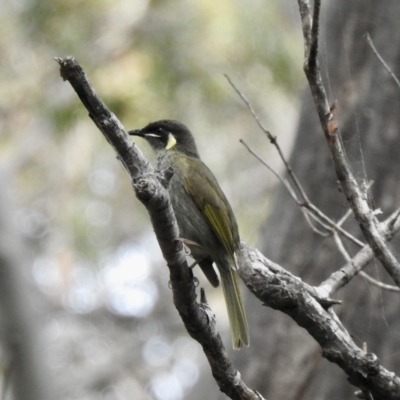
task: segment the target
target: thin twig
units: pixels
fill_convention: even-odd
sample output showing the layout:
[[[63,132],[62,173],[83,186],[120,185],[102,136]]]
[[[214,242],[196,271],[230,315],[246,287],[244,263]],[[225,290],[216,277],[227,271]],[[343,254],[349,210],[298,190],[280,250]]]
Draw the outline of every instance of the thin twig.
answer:
[[[335,224],[338,226],[342,226],[344,223],[349,217],[352,213],[352,210],[350,209],[349,208],[345,214],[344,214],[342,218],[340,218],[338,222]]]
[[[364,278],[373,285],[385,290],[393,292],[400,292],[400,288],[397,287],[392,285],[385,284],[373,278],[363,271],[360,271],[358,274]],[[351,262],[351,258],[350,256],[346,250],[340,237],[337,233],[338,232],[334,232],[334,236],[335,242],[340,252],[343,256],[345,258],[346,262]]]
[[[385,284],[373,278],[363,271],[360,271],[358,274],[364,278],[373,285],[385,290],[393,292],[400,292],[400,288],[397,287],[392,285]],[[351,258],[350,256],[344,247],[342,240],[341,240],[339,235],[335,231],[334,235],[335,241],[339,250],[344,257],[347,262],[351,262]]]
[[[351,260],[351,258],[344,246],[342,241],[340,237],[337,232],[338,231],[335,231],[333,237],[334,235],[334,239],[339,251],[343,256],[345,258],[346,262],[350,262]]]
[[[261,130],[265,133],[277,150],[282,160],[289,175],[294,183],[302,198],[303,202],[299,200],[297,196],[289,183],[283,178],[258,155],[241,139],[240,141],[252,155],[271,171],[284,185],[291,196],[299,206],[309,209],[311,212],[309,215],[319,222],[321,226],[322,226],[330,232],[333,230],[337,230],[344,236],[358,245],[362,247],[364,244],[340,226],[342,224],[337,224],[311,203],[305,190],[283,154],[276,137],[271,134],[263,125],[247,97],[242,93],[228,75],[225,74],[225,76],[232,87],[245,103]],[[312,229],[316,232],[324,236],[327,236],[314,226],[309,219],[307,219]],[[322,220],[326,222],[330,227],[325,226],[322,222]]]
[[[224,74],[229,83],[235,91],[244,102],[250,111],[257,124],[258,124],[261,129],[267,136],[271,142],[275,140],[274,136],[264,127],[255,111],[251,104],[246,97],[239,89],[229,76],[226,74]]]
[[[375,254],[369,245],[365,245],[355,256],[342,267],[333,273],[323,282],[320,285],[317,289],[323,291],[327,296],[331,296],[338,290],[343,287],[365,268],[374,257]],[[382,232],[384,239],[390,241],[393,237],[400,229],[400,209],[393,213],[383,222],[379,224],[379,231]]]
[[[384,290],[390,291],[393,292],[400,292],[400,288],[397,287],[392,285],[385,284],[373,278],[369,275],[363,271],[360,271],[359,274],[361,276],[369,282],[374,285]]]
[[[240,143],[244,145],[244,146],[249,152],[251,154],[260,162],[274,174],[278,179],[286,188],[291,196],[295,201],[297,204],[301,204],[297,197],[290,185],[284,178],[267,163],[256,153],[249,147],[243,139],[240,139]]]
[[[326,215],[308,199],[307,195],[299,181],[297,186],[302,188],[302,196],[306,198],[305,202],[300,202],[290,184],[255,152],[241,139],[240,141],[253,156],[266,167],[282,182],[297,205],[308,210],[309,211],[307,215],[310,216],[315,220],[331,234],[334,231],[338,231],[345,237],[362,248],[365,244],[363,243],[352,235],[338,224],[336,223]],[[323,236],[327,236],[327,235],[314,226],[308,218],[306,218],[311,228],[317,233]]]
[[[276,148],[281,159],[284,164],[287,171],[304,201],[305,202],[309,202],[309,200],[306,193],[296,175],[293,171],[289,163],[286,159],[280,146],[277,140],[277,137],[272,135],[264,126],[261,122],[259,118],[251,104],[244,94],[243,94],[232,80],[226,73],[225,76],[229,83],[246,105],[256,122],[260,128],[266,135],[270,141]]]
[[[326,221],[331,227],[331,229],[336,230],[348,239],[354,243],[361,247],[365,244],[362,242],[347,231],[340,226],[327,216],[319,209],[314,205],[314,204],[310,203],[307,206],[309,207],[311,211],[317,215],[322,219]]]
[[[331,235],[331,229],[320,220],[311,212],[303,207],[301,207],[301,209],[305,218],[312,230],[321,236],[326,237]],[[326,229],[326,233],[318,229],[311,220],[312,217],[315,220],[322,226]]]
[[[400,89],[400,82],[396,75],[393,73],[391,69],[385,61],[377,50],[368,32],[366,35],[366,40],[373,52],[376,56],[383,66],[391,76],[395,82],[399,89]]]

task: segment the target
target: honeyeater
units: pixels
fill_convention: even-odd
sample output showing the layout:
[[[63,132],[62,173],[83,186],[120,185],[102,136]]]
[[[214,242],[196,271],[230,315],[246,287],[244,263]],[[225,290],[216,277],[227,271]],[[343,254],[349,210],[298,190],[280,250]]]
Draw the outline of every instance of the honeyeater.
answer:
[[[156,168],[161,171],[171,167],[174,172],[169,187],[170,197],[179,228],[181,238],[190,249],[191,255],[199,265],[211,284],[216,288],[219,284],[219,279],[213,267],[213,262],[217,266],[221,279],[230,325],[233,349],[238,349],[245,345],[249,345],[249,337],[248,326],[239,286],[235,253],[239,248],[239,236],[237,223],[232,208],[213,174],[200,158],[193,135],[186,126],[179,122],[171,120],[160,120],[149,124],[141,129],[128,131],[130,135],[138,136],[144,138],[156,152]]]

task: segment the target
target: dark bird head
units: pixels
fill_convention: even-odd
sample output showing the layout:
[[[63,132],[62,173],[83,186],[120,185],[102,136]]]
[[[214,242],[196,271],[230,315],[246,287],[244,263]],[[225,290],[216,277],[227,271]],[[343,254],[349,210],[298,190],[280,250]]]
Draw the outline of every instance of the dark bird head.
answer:
[[[199,157],[196,145],[193,136],[187,127],[183,124],[177,121],[171,120],[161,120],[159,121],[153,122],[141,129],[136,130],[132,130],[128,132],[131,135],[145,138],[152,148],[157,152],[164,150],[168,151],[170,150],[182,152],[189,156],[195,157]]]

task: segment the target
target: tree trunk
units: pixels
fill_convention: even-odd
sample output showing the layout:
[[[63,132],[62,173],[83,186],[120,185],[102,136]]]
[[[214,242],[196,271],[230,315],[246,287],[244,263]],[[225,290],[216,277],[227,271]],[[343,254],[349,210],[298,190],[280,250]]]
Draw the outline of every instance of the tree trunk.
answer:
[[[400,77],[400,9],[398,0],[340,0],[322,3],[320,50],[319,58],[330,100],[336,103],[336,115],[351,165],[358,180],[373,180],[372,192],[374,207],[382,209],[384,217],[400,205],[400,158],[398,154],[400,147],[400,90],[368,46],[365,35],[369,33],[377,49],[396,75]],[[322,358],[320,348],[307,333],[286,316],[271,309],[261,308],[258,300],[249,297],[246,307],[251,329],[251,347],[240,353],[238,367],[249,386],[259,390],[267,399],[351,399],[356,389],[347,382],[345,374],[335,365]],[[278,192],[269,218],[263,229],[260,248],[267,257],[277,262],[310,284],[317,285],[345,263],[331,237],[324,238],[312,231],[300,211],[283,187]],[[366,341],[369,350],[377,355],[383,366],[400,374],[400,354],[398,350],[400,326],[400,297],[398,293],[386,292],[370,285],[362,277],[357,277],[337,294],[337,298],[343,300],[343,305],[334,308],[360,347]],[[332,163],[308,87],[302,97],[302,107],[297,136],[290,162],[313,202],[330,216],[337,219],[343,215],[349,207],[343,195],[339,190]],[[375,261],[366,268],[366,273],[392,284],[380,263]],[[363,239],[351,215],[346,227]],[[349,253],[354,255],[355,249],[347,244]]]

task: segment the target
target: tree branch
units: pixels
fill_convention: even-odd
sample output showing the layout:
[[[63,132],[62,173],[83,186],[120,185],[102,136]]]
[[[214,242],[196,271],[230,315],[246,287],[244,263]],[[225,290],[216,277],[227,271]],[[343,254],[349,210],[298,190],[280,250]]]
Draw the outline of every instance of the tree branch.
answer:
[[[303,24],[303,32],[305,44],[305,55],[304,70],[307,77],[320,120],[333,160],[337,177],[341,185],[342,189],[368,244],[373,250],[375,255],[393,279],[396,285],[400,287],[400,265],[387,242],[383,238],[378,229],[378,222],[372,209],[370,208],[365,194],[358,184],[349,166],[342,143],[338,127],[334,117],[334,106],[330,107],[322,81],[317,58],[318,48],[318,21],[320,6],[320,0],[314,0],[312,26],[310,26],[311,13],[308,0],[298,0]]]
[[[339,270],[333,273],[328,279],[321,283],[318,289],[326,293],[327,296],[331,296],[337,291],[344,286],[355,276],[367,266],[369,262],[373,259],[375,255],[370,246],[365,245],[354,257]],[[379,229],[385,240],[390,241],[400,229],[400,220],[399,216],[400,210],[397,210],[385,221],[379,225]]]
[[[299,278],[295,277],[263,256],[256,250],[242,245],[239,260],[239,274],[255,296],[268,306],[286,313],[302,327],[318,342],[322,349],[322,356],[341,367],[347,373],[349,382],[360,388],[371,392],[375,400],[394,400],[400,398],[400,378],[380,365],[377,356],[372,353],[366,352],[359,348],[337,318],[331,309],[326,310],[310,292]]]
[[[90,117],[117,153],[120,160],[131,177],[136,194],[149,213],[158,242],[169,269],[174,303],[189,334],[202,345],[203,349],[220,390],[232,399],[258,400],[263,399],[260,395],[247,387],[240,377],[240,373],[234,369],[232,364],[228,357],[219,334],[216,329],[215,318],[207,304],[202,302],[197,303],[192,271],[187,264],[182,243],[179,239],[179,233],[176,219],[170,201],[167,188],[168,182],[171,177],[171,171],[164,171],[157,174],[132,140],[125,131],[122,125],[114,115],[110,112],[97,94],[87,78],[82,68],[72,56],[63,59],[55,58],[60,66],[61,75],[64,80],[68,80],[89,112]]]

